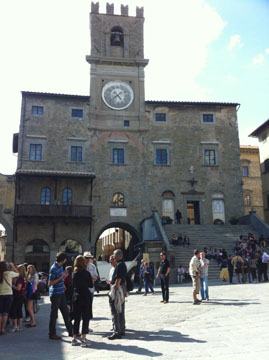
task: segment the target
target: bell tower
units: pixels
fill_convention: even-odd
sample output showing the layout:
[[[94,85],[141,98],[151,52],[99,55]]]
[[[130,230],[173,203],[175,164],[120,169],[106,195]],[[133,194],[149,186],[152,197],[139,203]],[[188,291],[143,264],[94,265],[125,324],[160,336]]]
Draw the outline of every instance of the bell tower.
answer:
[[[148,60],[144,59],[144,34],[143,29],[144,23],[143,8],[136,7],[136,16],[129,16],[128,11],[128,6],[121,5],[121,15],[114,14],[114,4],[106,3],[106,14],[99,14],[99,3],[92,3],[91,8],[90,21],[91,43],[91,55],[86,57],[87,62],[90,63],[90,128],[97,130],[109,130],[126,131],[126,123],[131,131],[147,130],[145,108],[144,81],[144,68],[148,64]]]

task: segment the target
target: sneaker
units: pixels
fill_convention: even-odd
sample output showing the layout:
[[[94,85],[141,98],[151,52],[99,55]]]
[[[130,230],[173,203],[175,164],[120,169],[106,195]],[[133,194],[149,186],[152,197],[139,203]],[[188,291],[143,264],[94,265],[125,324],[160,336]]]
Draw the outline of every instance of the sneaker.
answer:
[[[18,328],[13,328],[9,331],[12,333],[14,333],[18,331]]]
[[[86,340],[81,340],[81,347],[87,347],[91,345],[89,340],[85,339]]]
[[[25,322],[30,322],[30,317],[26,317],[25,320]]]
[[[78,341],[76,339],[72,339],[71,344],[71,346],[75,346],[78,345]]]
[[[201,302],[196,300],[196,301],[193,302],[193,305],[200,305],[201,303]]]
[[[22,328],[18,328],[17,331],[20,332],[24,330]]]

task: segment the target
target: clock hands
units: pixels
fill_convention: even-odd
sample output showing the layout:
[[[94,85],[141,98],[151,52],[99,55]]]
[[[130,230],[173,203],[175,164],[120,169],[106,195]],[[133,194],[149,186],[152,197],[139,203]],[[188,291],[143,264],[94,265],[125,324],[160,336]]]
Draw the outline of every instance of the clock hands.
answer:
[[[115,98],[119,98],[119,100],[120,100],[124,99],[119,95],[122,95],[124,93],[120,90],[118,93],[115,89],[114,91],[115,95],[110,99],[114,100]]]

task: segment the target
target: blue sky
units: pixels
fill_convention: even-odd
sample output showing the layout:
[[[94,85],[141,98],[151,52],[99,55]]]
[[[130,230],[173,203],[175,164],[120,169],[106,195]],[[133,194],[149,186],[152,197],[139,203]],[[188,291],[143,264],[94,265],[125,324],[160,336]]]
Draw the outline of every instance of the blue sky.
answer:
[[[255,139],[248,138],[248,134],[269,118],[269,0],[165,0],[167,1],[137,0],[126,1],[115,0],[115,12],[119,13],[120,3],[129,4],[129,15],[135,15],[135,5],[144,6],[145,24],[145,55],[150,61],[146,69],[146,100],[206,101],[237,102],[241,104],[238,114],[240,138],[241,145],[258,144]],[[17,156],[12,153],[12,134],[19,131],[21,96],[20,91],[24,90],[87,95],[89,91],[89,65],[85,60],[85,55],[90,54],[89,16],[91,0],[2,0],[0,4],[0,15],[1,47],[2,53],[0,71],[1,120],[0,125],[1,136],[0,149],[1,156],[0,173],[6,174],[15,173]],[[105,11],[105,0],[100,0],[100,13]]]

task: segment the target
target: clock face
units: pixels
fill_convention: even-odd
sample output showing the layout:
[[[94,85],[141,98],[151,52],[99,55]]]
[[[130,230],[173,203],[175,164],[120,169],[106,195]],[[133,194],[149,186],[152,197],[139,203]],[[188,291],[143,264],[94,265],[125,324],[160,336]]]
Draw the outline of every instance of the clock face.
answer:
[[[133,101],[134,95],[132,88],[127,83],[119,81],[113,81],[108,83],[103,87],[102,92],[102,98],[105,104],[112,109],[117,110],[122,110],[128,108]]]

